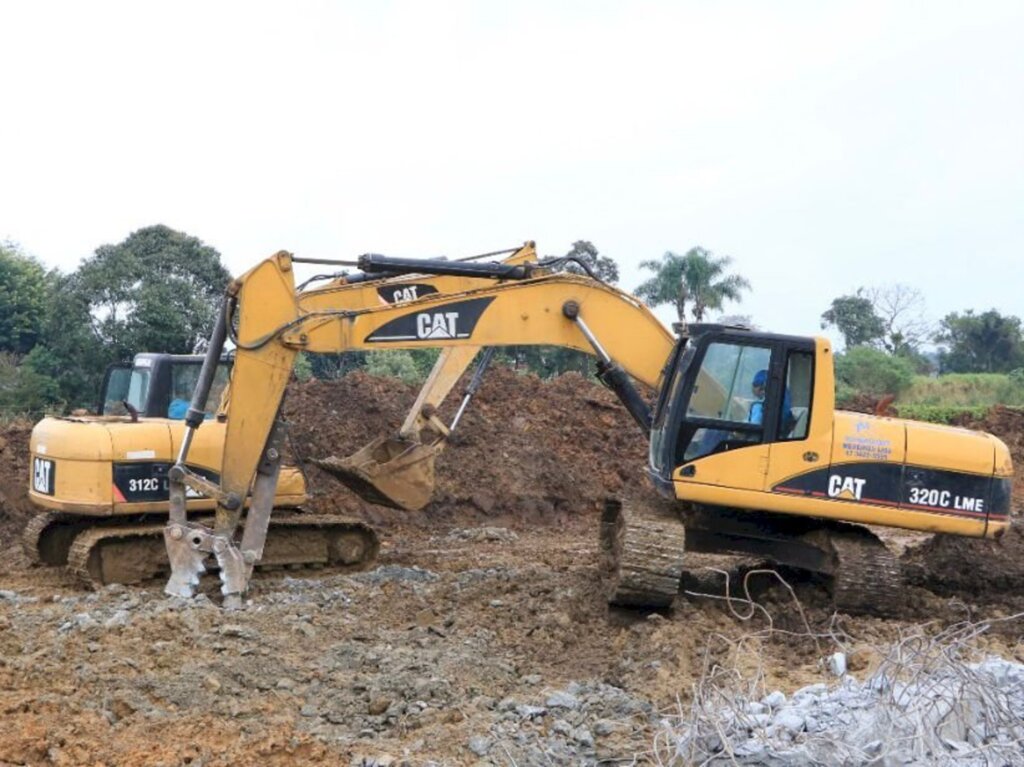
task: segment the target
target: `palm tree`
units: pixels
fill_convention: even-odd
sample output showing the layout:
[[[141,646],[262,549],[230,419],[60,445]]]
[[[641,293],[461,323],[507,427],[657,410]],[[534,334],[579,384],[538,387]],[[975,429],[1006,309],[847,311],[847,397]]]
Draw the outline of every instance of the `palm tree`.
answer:
[[[725,301],[739,301],[742,291],[751,289],[748,280],[742,276],[725,274],[726,269],[732,260],[728,256],[716,257],[709,251],[700,247],[693,247],[684,256],[668,251],[658,260],[641,261],[640,267],[654,272],[654,276],[644,282],[634,292],[651,307],[669,303],[675,307],[680,321],[685,323],[685,312],[688,301],[692,303],[692,312],[695,322],[702,322],[707,310],[720,310]]]

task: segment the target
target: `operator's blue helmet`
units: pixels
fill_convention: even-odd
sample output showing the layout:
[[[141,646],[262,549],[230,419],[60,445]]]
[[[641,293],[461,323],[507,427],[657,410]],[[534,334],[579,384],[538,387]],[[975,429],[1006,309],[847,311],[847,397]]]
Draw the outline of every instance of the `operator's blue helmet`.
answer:
[[[768,375],[768,371],[763,369],[757,372],[754,377],[751,384],[752,387],[765,387],[767,382]]]

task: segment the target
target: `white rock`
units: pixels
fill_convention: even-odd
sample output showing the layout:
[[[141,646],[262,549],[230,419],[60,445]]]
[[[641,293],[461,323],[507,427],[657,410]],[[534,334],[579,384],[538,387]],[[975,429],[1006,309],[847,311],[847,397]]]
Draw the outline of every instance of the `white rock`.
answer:
[[[780,710],[775,716],[772,721],[773,726],[787,731],[795,735],[803,731],[805,727],[806,717],[800,710],[791,707]]]
[[[586,748],[590,748],[594,746],[594,741],[593,736],[587,728],[583,727],[579,727],[574,731],[572,736],[575,741]]]
[[[552,708],[563,708],[571,710],[576,710],[579,706],[579,701],[577,697],[566,692],[560,691],[556,691],[547,698],[546,703],[547,707]]]
[[[547,709],[542,707],[522,704],[515,708],[517,714],[520,718],[527,719],[538,718],[547,715]]]
[[[104,628],[114,628],[126,626],[130,621],[130,616],[127,610],[118,610],[109,618],[104,623]]]
[[[793,697],[798,699],[808,697],[817,697],[827,692],[828,686],[824,683],[815,683],[801,688],[794,693]]]
[[[479,735],[471,736],[468,742],[468,749],[478,756],[485,756],[490,750],[492,743],[491,739],[485,736]]]
[[[552,726],[552,731],[557,734],[567,736],[571,734],[572,730],[572,726],[566,721],[561,719],[557,719]]]
[[[842,677],[845,675],[847,667],[847,661],[845,653],[837,652],[830,656],[826,661],[826,665],[829,671],[833,676]]]
[[[786,700],[785,694],[777,690],[764,697],[761,702],[765,705],[773,709],[778,708],[785,704]]]

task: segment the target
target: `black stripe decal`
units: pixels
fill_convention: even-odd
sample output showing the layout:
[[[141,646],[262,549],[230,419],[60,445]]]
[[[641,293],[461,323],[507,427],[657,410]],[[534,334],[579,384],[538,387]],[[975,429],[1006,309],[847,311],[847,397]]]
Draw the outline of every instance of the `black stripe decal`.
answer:
[[[921,467],[885,462],[853,462],[815,470],[787,478],[774,486],[772,492],[878,505],[977,519],[988,518],[1000,521],[1009,517],[1012,479]]]

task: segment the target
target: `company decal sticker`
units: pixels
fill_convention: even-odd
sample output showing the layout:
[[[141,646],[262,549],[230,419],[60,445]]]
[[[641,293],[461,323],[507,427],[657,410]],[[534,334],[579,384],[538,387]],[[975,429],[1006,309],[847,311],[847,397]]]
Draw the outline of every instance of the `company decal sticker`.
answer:
[[[420,283],[407,283],[396,285],[384,285],[377,288],[378,296],[384,304],[392,304],[416,300],[426,296],[438,293],[438,289],[433,285]]]
[[[843,435],[841,446],[846,458],[868,461],[888,461],[892,453],[892,440],[885,438],[879,438],[870,436],[871,425],[868,421],[860,420],[855,425],[855,433]]]
[[[388,322],[367,336],[365,343],[381,343],[446,339],[467,339],[471,337],[477,323],[485,310],[494,299],[494,295],[432,307],[409,313]]]

